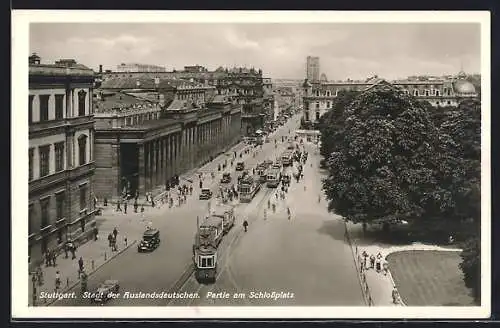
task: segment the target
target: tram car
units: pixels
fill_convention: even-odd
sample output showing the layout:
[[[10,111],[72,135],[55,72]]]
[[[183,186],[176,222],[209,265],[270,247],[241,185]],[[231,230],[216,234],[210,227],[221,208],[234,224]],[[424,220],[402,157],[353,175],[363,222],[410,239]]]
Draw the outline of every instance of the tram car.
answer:
[[[288,150],[284,152],[281,157],[282,165],[284,166],[288,166],[292,165],[293,159],[293,151]]]
[[[199,224],[197,233],[196,233],[194,245],[193,244],[194,249],[204,245],[210,245],[214,247],[218,247],[223,238],[224,226],[224,222],[222,218],[215,216],[209,215],[204,218],[200,224]]]
[[[280,169],[276,167],[272,167],[269,171],[267,175],[267,180],[266,178],[268,188],[277,188],[280,182],[281,176],[281,171]]]
[[[210,245],[201,245],[195,249],[194,252],[193,258],[195,270],[195,277],[198,282],[203,283],[212,283],[216,281],[217,269],[217,248]]]
[[[265,183],[267,178],[267,172],[270,167],[271,167],[272,163],[272,161],[269,161],[267,160],[257,165],[256,172],[258,176],[259,174],[260,181],[261,183]]]
[[[238,188],[239,198],[241,203],[249,203],[260,189],[261,185],[260,181],[260,177],[257,175],[253,176],[247,175],[242,176],[238,183]]]
[[[234,212],[234,207],[229,205],[222,204],[218,204],[211,212],[211,216],[216,217],[222,218],[223,222],[223,233],[226,234],[228,233],[230,229],[234,226],[235,219]]]

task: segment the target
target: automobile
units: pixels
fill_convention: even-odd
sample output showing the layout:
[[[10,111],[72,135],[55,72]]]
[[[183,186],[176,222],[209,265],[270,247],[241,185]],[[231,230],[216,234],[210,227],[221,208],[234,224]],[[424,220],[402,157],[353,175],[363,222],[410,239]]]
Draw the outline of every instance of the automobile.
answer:
[[[288,185],[290,184],[290,180],[291,180],[289,175],[283,175],[282,178],[282,183]]]
[[[111,298],[112,298],[111,293],[117,294],[119,290],[119,284],[118,280],[106,280],[102,283],[101,283],[95,292],[91,294],[92,298],[90,299],[94,302],[99,303],[103,303],[107,301]]]
[[[243,171],[245,168],[244,162],[237,162],[236,167],[236,171]]]
[[[227,172],[225,172],[222,177],[221,181],[219,182],[224,183],[230,183],[232,179],[231,176],[231,174]]]
[[[158,247],[160,243],[160,234],[158,229],[147,229],[143,234],[142,240],[139,242],[138,247],[138,252],[141,252],[152,251]]]
[[[199,199],[202,200],[208,200],[212,198],[212,192],[211,190],[207,188],[203,188],[202,190],[201,188],[201,194],[200,192]]]

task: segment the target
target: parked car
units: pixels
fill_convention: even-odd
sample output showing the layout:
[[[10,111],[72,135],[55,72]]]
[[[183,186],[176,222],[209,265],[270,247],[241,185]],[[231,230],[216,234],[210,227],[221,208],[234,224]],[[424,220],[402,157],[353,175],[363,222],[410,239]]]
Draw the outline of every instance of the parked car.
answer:
[[[208,200],[212,198],[212,192],[211,190],[207,188],[203,188],[200,193],[199,198],[201,200]]]
[[[243,171],[245,168],[244,162],[237,162],[236,167],[236,171]]]
[[[160,234],[158,229],[147,229],[143,234],[143,235],[142,239],[138,245],[138,252],[141,252],[152,251],[158,247],[160,243]]]
[[[231,176],[231,174],[227,172],[225,172],[222,177],[221,182],[222,183],[230,183],[232,179]]]
[[[99,303],[103,303],[107,301],[111,298],[109,293],[118,293],[119,289],[119,284],[118,280],[107,280],[100,284],[95,293],[92,294],[93,297],[90,299],[94,302]]]

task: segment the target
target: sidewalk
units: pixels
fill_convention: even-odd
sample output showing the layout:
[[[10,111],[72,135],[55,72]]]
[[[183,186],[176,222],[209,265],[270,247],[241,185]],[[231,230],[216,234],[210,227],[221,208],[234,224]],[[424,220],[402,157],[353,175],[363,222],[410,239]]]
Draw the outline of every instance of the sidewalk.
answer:
[[[147,224],[144,219],[137,220],[137,215],[131,203],[127,209],[127,213],[116,211],[116,206],[110,204],[106,207],[101,207],[102,215],[96,217],[99,234],[97,241],[91,240],[79,246],[76,251],[76,259],[72,260],[69,252],[67,260],[62,252],[56,260],[56,267],[42,265],[43,277],[43,286],[36,285],[37,299],[35,305],[48,305],[56,300],[52,299],[38,299],[40,292],[55,292],[55,272],[60,271],[61,285],[59,292],[63,292],[72,288],[79,283],[78,270],[78,261],[81,256],[84,261],[84,269],[89,276],[110,260],[136,243],[142,234]],[[210,169],[210,166],[216,167],[226,157],[225,153],[237,151],[238,152],[247,147],[247,145],[239,143],[202,167],[194,169],[180,176],[181,181],[193,178],[196,173]],[[119,233],[117,240],[118,252],[112,252],[107,239],[108,234],[116,227]],[[156,211],[168,205],[162,204],[159,200],[166,192],[162,190],[158,190],[154,197],[158,205],[154,209],[150,206],[146,207],[145,212]],[[218,183],[223,172],[218,172],[213,180],[209,175],[204,175],[204,180],[207,188],[212,188]],[[33,286],[30,273],[28,277],[29,289],[29,305],[33,305]],[[193,193],[189,198],[198,198],[199,188],[194,188]],[[241,160],[247,159],[253,153],[249,152]],[[175,200],[173,209],[179,206]],[[126,246],[124,237],[128,238]]]
[[[461,251],[461,249],[455,248],[443,247],[435,245],[428,245],[420,243],[413,243],[408,245],[396,246],[378,244],[358,246],[355,240],[350,239],[356,255],[358,272],[360,275],[365,277],[369,295],[373,301],[375,306],[406,306],[400,297],[398,305],[393,303],[392,295],[393,289],[398,290],[390,271],[390,263],[388,263],[389,267],[387,275],[384,275],[382,271],[378,273],[375,269],[361,270],[363,260],[361,255],[365,250],[368,255],[376,255],[380,252],[384,261],[389,254],[396,252],[415,250],[454,251]],[[350,236],[354,233],[362,229],[360,224],[346,223],[346,231]]]

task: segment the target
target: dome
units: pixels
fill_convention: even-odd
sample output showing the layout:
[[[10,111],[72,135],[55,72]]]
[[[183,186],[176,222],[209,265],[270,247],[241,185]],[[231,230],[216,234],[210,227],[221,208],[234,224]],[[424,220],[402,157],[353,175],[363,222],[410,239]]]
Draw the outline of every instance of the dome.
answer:
[[[465,80],[458,80],[453,83],[453,86],[455,93],[462,94],[470,94],[477,93],[473,84]]]

